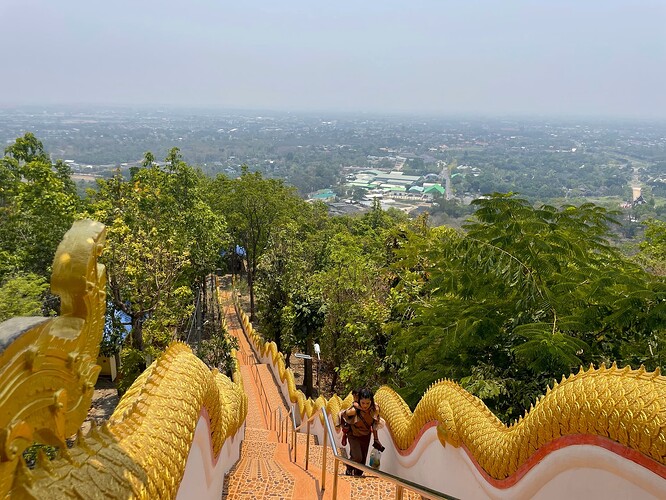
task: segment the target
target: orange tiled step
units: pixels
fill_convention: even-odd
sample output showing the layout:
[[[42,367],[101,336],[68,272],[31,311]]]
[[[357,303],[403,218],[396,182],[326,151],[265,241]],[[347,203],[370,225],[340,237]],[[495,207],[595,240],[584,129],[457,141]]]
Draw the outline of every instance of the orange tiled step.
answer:
[[[346,466],[340,462],[338,473],[338,498],[342,499],[349,498],[378,499],[378,500],[395,498],[395,486],[376,475],[368,472],[361,477],[345,476]],[[322,455],[322,446],[311,444],[309,458],[308,471],[317,478],[321,479]],[[334,457],[331,449],[327,446],[326,470],[327,470],[325,498],[330,498],[332,491],[334,468]],[[306,437],[297,435],[297,444],[298,448],[297,461],[300,466],[304,468],[305,460],[305,449]],[[404,490],[403,499],[410,500],[415,500],[423,498],[418,494]]]
[[[245,438],[241,445],[240,459],[227,475],[222,498],[237,499],[292,498],[293,494],[294,479],[291,473],[285,470],[275,457],[278,447],[276,432],[267,429],[248,427],[245,431]]]

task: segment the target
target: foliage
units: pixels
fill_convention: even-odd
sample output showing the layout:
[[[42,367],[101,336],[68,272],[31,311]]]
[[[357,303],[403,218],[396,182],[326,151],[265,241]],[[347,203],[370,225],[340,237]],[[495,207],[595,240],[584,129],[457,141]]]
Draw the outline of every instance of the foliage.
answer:
[[[185,267],[190,265],[189,253],[179,247],[178,242],[172,235],[153,224],[157,221],[142,209],[143,196],[134,196],[138,192],[119,176],[101,185],[93,205],[94,216],[107,224],[107,246],[103,259],[106,265],[109,278],[110,295],[114,307],[129,316],[132,322],[132,343],[139,351],[143,349],[143,324],[157,308],[160,301],[168,300],[172,288]],[[141,190],[141,194],[145,196],[145,190]],[[115,199],[109,200],[112,195]]]
[[[377,382],[386,380],[387,375],[384,360],[386,354],[387,338],[384,327],[389,311],[385,304],[375,296],[361,302],[358,312],[358,319],[347,322],[340,340],[340,360],[339,371],[340,381],[343,387],[348,390],[359,387],[375,385]]]
[[[323,249],[325,242],[323,229],[327,219],[323,205],[318,204],[308,205],[304,204],[294,219],[274,231],[266,249],[260,260],[257,273],[257,302],[259,317],[260,330],[267,339],[275,341],[281,351],[289,354],[294,350],[313,355],[312,349],[323,323],[325,308],[321,298],[317,291],[312,285],[314,273],[321,264]],[[312,362],[305,361],[305,390],[309,395],[312,391]]]
[[[111,314],[106,314],[102,340],[100,344],[100,354],[109,357],[119,354],[128,332],[125,325],[122,320],[122,312],[115,311]],[[113,310],[113,305],[107,296],[107,311]]]
[[[48,460],[52,460],[56,458],[58,450],[59,448],[48,445],[37,443],[33,444],[25,449],[22,455],[25,462],[29,469],[33,469],[37,462],[37,458],[40,453],[43,453]]]
[[[260,329],[268,339],[275,340],[284,352],[289,353],[294,349],[312,355],[313,342],[318,342],[322,349],[322,362],[333,374],[329,391],[343,392],[357,385],[370,385],[369,380],[390,377],[384,362],[387,339],[383,327],[387,314],[386,297],[389,287],[383,268],[391,259],[392,233],[406,220],[403,213],[396,211],[383,211],[377,203],[370,212],[358,217],[327,217],[322,206],[316,204],[302,210],[303,215],[274,233],[260,262],[257,285]],[[305,391],[311,390],[312,364],[305,363]]]
[[[617,361],[654,369],[666,360],[666,284],[664,280],[664,223],[653,219],[645,223],[645,238],[635,259],[627,259],[609,242],[617,214],[592,204],[554,206],[534,204],[511,194],[495,194],[466,207],[455,200],[438,200],[438,217],[461,218],[477,210],[462,230],[429,227],[427,215],[412,221],[396,210],[383,211],[378,203],[361,216],[329,217],[323,204],[306,204],[283,181],[263,176],[283,173],[304,191],[335,185],[345,155],[353,155],[358,165],[394,163],[368,146],[326,152],[337,161],[333,169],[321,160],[313,146],[288,149],[260,173],[243,166],[240,177],[208,179],[184,162],[175,147],[160,166],[148,152],[141,167],[132,168],[128,179],[119,173],[100,183],[85,213],[107,224],[107,249],[103,257],[109,274],[109,305],[102,351],[111,354],[122,348],[120,390],[126,390],[145,365],[179,335],[192,311],[192,292],[219,263],[222,249],[242,247],[247,261],[247,281],[254,313],[256,292],[260,331],[287,353],[297,350],[311,354],[314,341],[322,346],[322,364],[334,373],[330,390],[342,393],[358,385],[389,382],[413,405],[432,381],[450,377],[484,400],[502,419],[516,418],[552,381],[581,364]],[[46,280],[56,246],[82,206],[65,162],[52,162],[35,136],[26,134],[5,150],[0,171],[0,315],[34,314],[45,307]],[[530,200],[560,197],[565,202],[594,193],[626,197],[627,184],[636,170],[628,160],[595,156],[554,135],[542,138],[554,154],[536,154],[528,148],[513,147],[509,156],[495,146],[437,152],[423,145],[429,156],[409,158],[404,171],[427,173],[428,163],[440,159],[461,164],[452,180],[456,192],[470,195],[520,188]],[[201,343],[199,354],[212,366],[230,369],[231,342],[223,332],[217,332]],[[652,195],[661,188],[656,184],[643,192],[647,203],[626,212],[631,220],[618,230],[625,235],[640,234],[640,223],[661,213]],[[306,384],[312,385],[312,366],[306,364]],[[520,134],[511,144],[530,144]],[[119,318],[131,322],[129,336]],[[384,145],[397,146],[395,137]]]
[[[223,176],[218,176],[213,183],[209,192],[208,200],[217,213],[224,215],[228,222],[234,250],[238,244],[244,249],[247,262],[247,279],[250,295],[250,317],[254,320],[255,302],[254,282],[260,259],[269,243],[272,233],[294,217],[302,207],[304,202],[297,197],[294,189],[285,186],[282,180],[263,178],[259,172],[250,172],[247,166],[243,166],[241,176],[235,179],[229,179]]]
[[[19,274],[7,277],[2,283],[0,287],[0,322],[15,316],[35,316],[41,314],[43,304],[42,299],[49,286],[45,279],[34,274]]]
[[[146,361],[145,353],[132,347],[123,347],[120,353],[120,362],[121,364],[116,386],[119,396],[122,396],[131,386],[136,379],[145,369],[147,364]]]
[[[644,223],[646,227],[644,236],[644,240],[640,245],[640,253],[638,256],[638,261],[654,274],[661,276],[666,276],[666,222],[652,219]]]
[[[232,374],[234,369],[235,359],[232,355],[232,350],[238,350],[238,340],[230,335],[222,328],[218,328],[209,339],[202,340],[196,355],[211,368],[216,368],[228,376]]]
[[[80,206],[80,202],[74,185],[70,178],[70,169],[64,162],[52,164],[40,141],[31,133],[27,133],[5,149],[5,155],[0,160],[0,255],[9,257],[0,266],[0,274],[19,272],[36,274],[45,278],[49,276],[52,260],[57,247],[65,232],[69,229]]]
[[[461,386],[471,393],[487,402],[491,400],[497,400],[498,398],[507,394],[507,386],[506,381],[500,378],[496,377],[494,367],[482,364],[473,367],[470,375],[460,379]]]
[[[378,269],[363,250],[359,239],[348,233],[340,232],[328,241],[329,249],[327,266],[315,274],[313,284],[326,309],[321,341],[322,350],[327,353],[334,366],[339,367],[345,377],[345,382],[369,376],[369,374],[360,368],[368,363],[366,358],[361,362],[357,355],[365,358],[370,355],[365,337],[374,333],[361,325],[366,312],[364,306],[372,295],[377,282]],[[334,375],[331,390],[334,390],[337,379]],[[353,375],[350,370],[357,371]]]
[[[4,294],[15,293],[16,300],[3,301],[0,315],[47,314],[58,308],[58,299],[47,292],[52,262],[57,246],[72,223],[81,205],[75,186],[71,180],[69,167],[63,162],[52,163],[41,142],[31,133],[27,133],[5,148],[4,157],[0,158],[0,282],[4,282]]]
[[[612,247],[608,241],[608,225],[613,223],[612,215],[602,208],[592,205],[534,208],[514,195],[497,195],[476,201],[475,220],[465,226],[466,233],[434,232],[425,236],[410,235],[409,243],[397,252],[399,259],[395,266],[399,279],[397,290],[403,295],[397,309],[408,319],[394,327],[397,332],[390,342],[389,354],[396,363],[402,380],[401,391],[410,403],[415,403],[428,385],[438,378],[447,377],[462,381],[479,394],[496,399],[496,390],[507,390],[507,396],[495,401],[494,409],[505,418],[515,418],[535,391],[543,391],[546,384],[582,364],[619,359],[617,346],[658,332],[662,293],[649,277]],[[491,380],[497,389],[490,390],[486,380]],[[644,308],[645,317],[636,314]]]
[[[99,190],[91,195],[90,214],[107,225],[107,248],[102,258],[107,267],[111,304],[108,314],[114,317],[119,310],[130,319],[131,329],[129,339],[131,350],[144,351],[150,356],[157,357],[178,334],[192,311],[192,287],[217,266],[218,253],[225,240],[225,225],[222,217],[213,213],[203,198],[208,183],[192,168],[181,161],[178,150],[174,147],[169,154],[163,167],[156,164],[151,153],[147,153],[142,167],[134,169],[129,181],[120,175],[99,183]],[[122,384],[129,384],[138,373],[134,369],[142,363],[134,362],[128,366],[121,365]]]

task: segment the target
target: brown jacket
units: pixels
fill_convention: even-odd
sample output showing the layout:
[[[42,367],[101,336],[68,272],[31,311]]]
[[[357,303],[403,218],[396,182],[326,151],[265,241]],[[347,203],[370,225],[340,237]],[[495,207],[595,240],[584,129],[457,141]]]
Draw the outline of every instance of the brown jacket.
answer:
[[[375,410],[361,411],[360,414],[356,414],[352,416],[347,416],[345,411],[343,414],[343,419],[351,426],[351,434],[357,437],[366,436],[372,433],[374,428],[379,421],[379,406],[375,403]]]

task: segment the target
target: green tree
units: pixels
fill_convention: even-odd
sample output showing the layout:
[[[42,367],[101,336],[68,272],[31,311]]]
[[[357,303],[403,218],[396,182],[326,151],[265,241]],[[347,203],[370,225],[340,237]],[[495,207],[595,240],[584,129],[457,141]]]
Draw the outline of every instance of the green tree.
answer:
[[[247,280],[250,296],[250,317],[254,321],[255,305],[255,282],[259,261],[269,243],[272,234],[289,221],[294,219],[304,202],[297,196],[295,190],[284,185],[283,181],[275,179],[266,179],[258,172],[251,173],[245,164],[240,177],[234,179],[218,176],[211,187],[209,201],[212,207],[226,218],[232,239],[232,247],[235,251],[236,245],[243,246],[247,263]]]
[[[363,306],[369,295],[374,289],[378,270],[372,261],[364,254],[361,246],[355,237],[343,231],[334,235],[329,242],[328,263],[324,269],[316,273],[315,282],[318,289],[318,295],[322,297],[326,312],[322,334],[322,347],[333,366],[337,368],[333,375],[330,390],[335,390],[342,364],[348,364],[344,369],[349,370],[349,365],[355,365],[357,369],[362,364],[354,355],[359,354],[355,348],[357,343],[355,335],[360,334],[360,330],[351,326],[364,321]]]
[[[81,208],[81,201],[77,194],[75,184],[70,180],[70,168],[63,162],[52,164],[41,143],[32,133],[27,133],[5,149],[5,155],[0,160],[0,255],[6,258],[0,266],[0,276],[4,273],[27,272],[47,278],[50,273],[53,256],[58,245],[66,231],[70,228],[76,214]]]
[[[280,351],[287,354],[287,361],[293,349],[313,356],[313,346],[323,324],[325,312],[324,304],[313,283],[314,273],[320,268],[322,261],[321,254],[326,243],[322,236],[328,221],[325,205],[318,203],[313,204],[304,204],[294,220],[274,232],[267,248],[260,260],[257,276],[257,306],[261,332],[267,339],[275,341]],[[304,382],[306,395],[311,396],[313,388],[312,361],[306,360],[305,365]]]
[[[183,163],[176,148],[169,153],[165,167],[158,166],[150,153],[146,154],[143,166],[132,171],[128,181],[118,173],[113,179],[99,182],[99,190],[91,195],[91,216],[107,224],[107,248],[103,257],[107,267],[110,296],[114,309],[109,314],[120,311],[131,319],[130,341],[123,356],[127,363],[127,382],[131,382],[141,370],[145,354],[155,357],[175,338],[192,311],[192,289],[202,276],[214,270],[220,250],[224,243],[225,229],[223,218],[214,214],[203,198],[204,180],[193,168]]]
[[[33,316],[42,314],[42,303],[43,297],[49,287],[47,281],[42,277],[32,274],[18,274],[8,278],[0,285],[0,322],[4,321],[15,316]]]
[[[322,348],[322,364],[333,371],[330,391],[364,384],[377,379],[377,373],[384,373],[384,360],[387,341],[383,326],[387,314],[386,297],[389,277],[386,273],[399,225],[405,222],[405,215],[398,211],[383,211],[377,202],[372,210],[361,216],[328,217],[324,205],[307,205],[291,223],[274,232],[261,260],[257,277],[257,290],[260,330],[271,340],[275,340],[287,355],[295,348],[312,356],[314,343],[318,341]],[[308,394],[312,391],[312,363],[305,361],[305,389]]]
[[[651,219],[644,224],[646,227],[644,235],[644,240],[640,245],[640,252],[637,259],[651,272],[660,276],[666,276],[666,222],[658,220]]]
[[[229,335],[227,331],[219,325],[215,325],[214,331],[210,337],[202,341],[197,352],[197,356],[211,368],[216,368],[227,376],[232,377],[235,365],[235,359],[232,355],[232,349],[239,350],[238,342],[236,338]]]
[[[401,390],[408,400],[414,402],[432,381],[444,376],[463,381],[480,394],[494,394],[495,400],[488,402],[504,417],[514,417],[542,391],[547,383],[583,363],[617,360],[621,357],[617,347],[631,338],[645,336],[650,327],[646,321],[638,322],[629,316],[637,306],[649,312],[659,300],[658,293],[645,287],[647,277],[641,270],[619,254],[608,241],[611,213],[593,205],[533,208],[526,201],[513,196],[497,194],[476,202],[475,220],[465,227],[466,233],[437,232],[426,238],[414,237],[400,252],[398,267],[400,285],[410,299],[400,306],[410,318],[391,342],[391,355],[402,363],[403,386]]]

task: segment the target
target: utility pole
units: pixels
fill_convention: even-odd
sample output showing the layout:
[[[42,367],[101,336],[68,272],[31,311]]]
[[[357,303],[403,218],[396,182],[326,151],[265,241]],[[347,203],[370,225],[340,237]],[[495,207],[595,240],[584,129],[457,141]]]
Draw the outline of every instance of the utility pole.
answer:
[[[311,399],[312,395],[312,368],[311,370],[312,362],[312,356],[308,354],[296,353],[294,356],[297,358],[303,359],[304,363],[304,380],[305,396]],[[310,374],[308,378],[308,373]]]
[[[318,396],[321,395],[320,384],[320,354],[321,350],[319,344],[315,342],[314,347],[314,351],[317,356],[317,380]]]
[[[205,283],[204,285],[200,287],[198,291],[196,307],[195,314],[195,321],[197,333],[197,352],[199,352],[201,342],[203,326],[203,314],[202,303],[203,288],[205,287]]]

